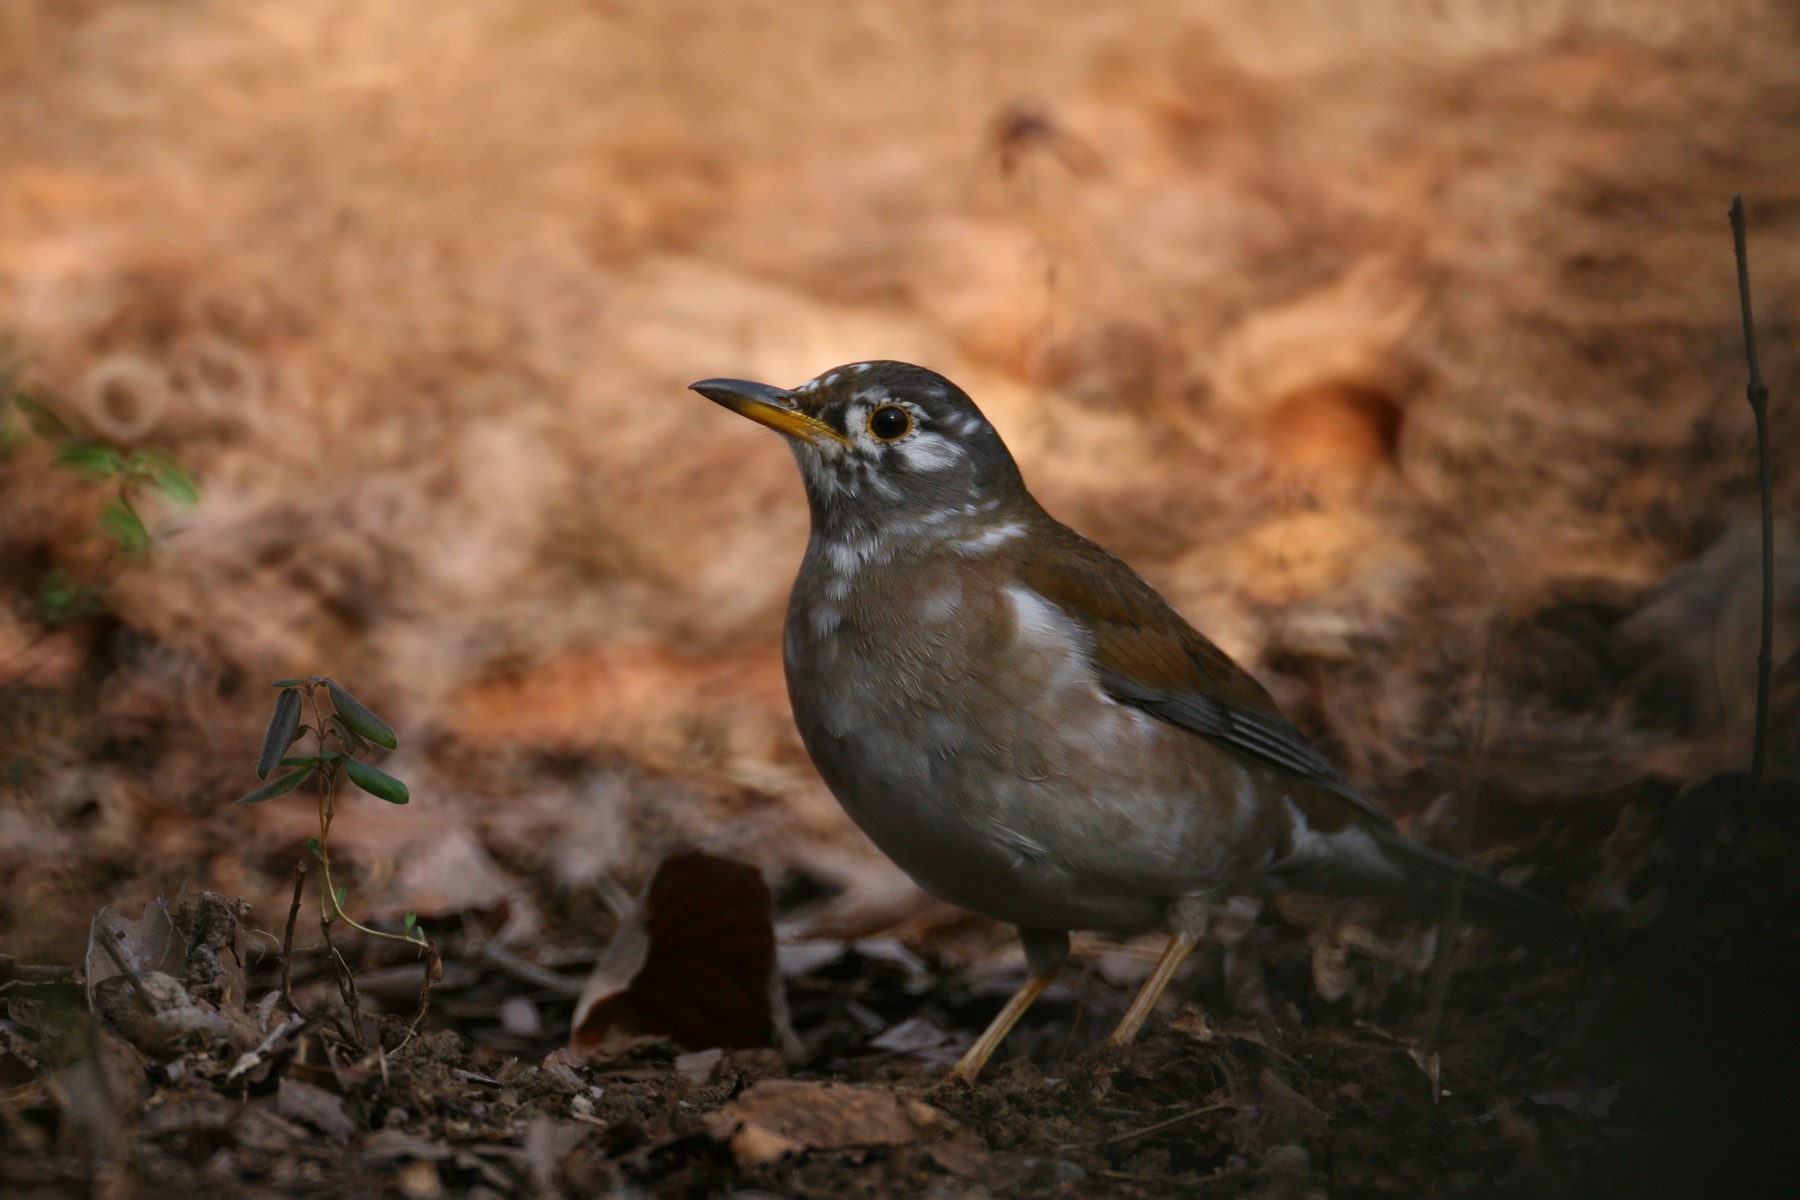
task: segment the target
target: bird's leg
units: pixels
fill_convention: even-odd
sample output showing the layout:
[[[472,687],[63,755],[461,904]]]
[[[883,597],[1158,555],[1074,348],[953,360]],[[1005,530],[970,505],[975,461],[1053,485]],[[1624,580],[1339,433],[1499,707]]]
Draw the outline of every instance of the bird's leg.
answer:
[[[989,1059],[1020,1018],[1056,977],[1060,968],[1053,968],[1047,971],[1031,974],[975,1042],[954,1067],[952,1074],[966,1084],[972,1084]]]
[[[1067,932],[1020,929],[1020,937],[1031,973],[953,1069],[952,1075],[966,1084],[972,1085],[979,1073],[1013,1027],[1056,977],[1068,954]]]
[[[1108,1042],[1113,1045],[1125,1045],[1131,1043],[1182,963],[1194,948],[1205,931],[1209,906],[1204,899],[1193,897],[1177,901],[1170,908],[1171,937],[1151,974],[1142,986]]]

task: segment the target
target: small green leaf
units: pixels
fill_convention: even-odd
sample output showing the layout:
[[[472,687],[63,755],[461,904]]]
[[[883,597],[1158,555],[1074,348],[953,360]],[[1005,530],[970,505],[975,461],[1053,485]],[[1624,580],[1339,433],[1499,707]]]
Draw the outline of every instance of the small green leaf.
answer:
[[[120,545],[125,552],[133,557],[142,558],[147,556],[153,544],[149,531],[135,511],[123,499],[114,499],[102,511],[98,520],[102,531]]]
[[[344,908],[345,902],[347,898],[347,886],[341,885],[334,890],[334,897],[335,907],[341,912]]]
[[[403,931],[409,934],[413,932],[417,926],[418,922],[418,918],[416,912],[410,911],[404,914],[403,927]]]
[[[332,762],[342,757],[339,751],[327,750],[315,755],[300,756],[285,758],[279,764],[285,766],[314,765]]]
[[[58,448],[54,458],[55,462],[85,477],[97,479],[119,476],[123,468],[123,460],[117,448],[102,442],[85,441],[67,443]]]
[[[93,585],[76,585],[67,570],[56,568],[47,572],[40,585],[37,601],[37,616],[48,627],[57,628],[75,621],[104,611],[103,595],[104,589]]]
[[[133,478],[149,482],[171,500],[181,504],[192,505],[199,501],[199,485],[181,464],[165,451],[147,447],[136,450],[125,461],[123,470]]]
[[[409,791],[403,782],[373,767],[354,759],[344,758],[344,763],[351,781],[362,790],[392,804],[406,804],[410,798]]]
[[[287,793],[295,789],[312,773],[310,769],[302,769],[291,773],[266,786],[235,800],[234,805],[243,805],[263,802]]]
[[[318,837],[308,837],[304,843],[304,847],[313,858],[322,862],[323,858],[322,846]]]
[[[256,771],[258,779],[266,779],[296,738],[300,721],[302,696],[298,690],[290,688],[280,694],[257,761]]]
[[[25,416],[28,424],[37,435],[47,441],[65,442],[74,438],[74,431],[66,421],[53,410],[33,398],[23,395],[16,395],[13,402]]]
[[[286,688],[296,686],[304,682],[302,678],[292,678],[274,681],[272,685],[277,688]]]
[[[339,714],[334,713],[328,718],[341,741],[352,754],[360,753],[369,748],[370,743],[354,731]]]
[[[358,701],[333,680],[328,677],[325,681],[334,709],[350,729],[373,744],[390,749],[397,748],[397,738],[392,728]]]

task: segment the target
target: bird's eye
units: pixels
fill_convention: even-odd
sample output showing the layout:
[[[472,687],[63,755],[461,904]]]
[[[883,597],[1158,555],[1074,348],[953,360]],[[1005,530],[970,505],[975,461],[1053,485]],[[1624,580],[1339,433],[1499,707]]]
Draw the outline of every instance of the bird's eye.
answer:
[[[911,415],[905,408],[895,405],[884,405],[873,410],[868,417],[867,426],[870,433],[879,440],[892,441],[904,436],[913,429],[913,421]]]

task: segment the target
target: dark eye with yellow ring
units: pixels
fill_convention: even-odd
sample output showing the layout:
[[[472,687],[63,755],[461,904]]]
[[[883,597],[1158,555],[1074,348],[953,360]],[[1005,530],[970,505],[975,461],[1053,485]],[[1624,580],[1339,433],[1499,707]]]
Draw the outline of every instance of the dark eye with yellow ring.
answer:
[[[867,426],[870,433],[879,440],[892,441],[904,436],[913,429],[913,421],[911,415],[905,408],[894,405],[884,405],[873,410],[868,417]]]

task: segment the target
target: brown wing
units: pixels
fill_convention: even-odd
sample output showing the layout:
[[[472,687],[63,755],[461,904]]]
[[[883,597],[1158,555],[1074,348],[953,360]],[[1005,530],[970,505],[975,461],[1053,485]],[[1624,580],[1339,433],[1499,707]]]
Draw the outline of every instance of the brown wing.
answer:
[[[1259,682],[1193,627],[1118,558],[1060,524],[1056,534],[1028,540],[1018,559],[1022,581],[1089,631],[1093,645],[1092,655],[1102,689],[1113,698],[1201,736],[1233,752],[1284,771],[1323,795],[1295,797],[1316,828],[1341,828],[1359,818],[1391,829],[1393,822],[1354,787],[1292,726]],[[1354,811],[1342,811],[1339,800]]]

